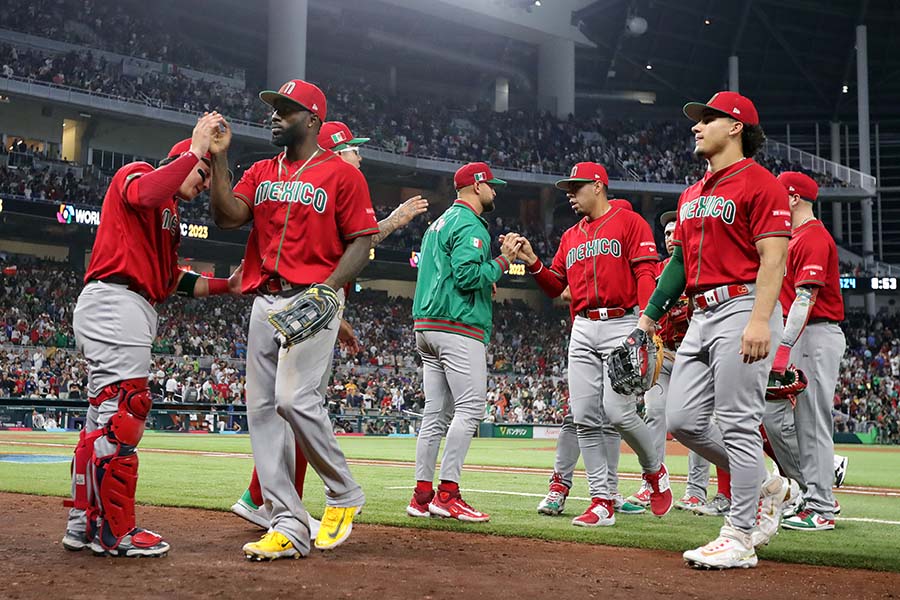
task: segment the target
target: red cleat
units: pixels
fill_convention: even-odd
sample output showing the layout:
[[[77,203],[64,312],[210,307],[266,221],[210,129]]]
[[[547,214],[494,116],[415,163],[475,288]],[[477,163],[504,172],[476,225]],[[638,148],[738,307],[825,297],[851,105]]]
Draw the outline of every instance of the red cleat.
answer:
[[[431,514],[446,518],[451,518],[466,522],[487,522],[490,518],[488,514],[484,513],[473,508],[462,499],[458,491],[454,492],[450,492],[443,490],[438,490],[438,492],[429,504],[428,509]]]
[[[673,505],[673,496],[670,486],[668,473],[664,463],[656,473],[644,473],[642,477],[650,487],[651,492],[650,497],[650,505],[652,513],[657,517],[661,517],[667,514],[671,509]]]

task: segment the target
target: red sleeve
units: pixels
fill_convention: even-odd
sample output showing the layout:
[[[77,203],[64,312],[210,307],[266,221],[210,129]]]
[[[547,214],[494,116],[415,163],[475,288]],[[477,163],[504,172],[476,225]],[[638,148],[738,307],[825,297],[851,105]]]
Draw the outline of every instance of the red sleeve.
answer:
[[[826,240],[823,236],[815,235],[804,235],[801,243],[796,243],[789,259],[789,265],[790,275],[794,288],[801,287],[825,287],[826,267],[829,262],[829,248]]]
[[[259,165],[267,161],[260,161],[255,163],[245,171],[238,183],[233,187],[233,195],[240,200],[245,203],[252,212],[254,205],[254,200],[259,179],[258,175],[261,169]]]
[[[655,262],[643,261],[633,266],[633,271],[637,286],[638,303],[642,311],[645,309],[656,287],[656,279],[657,265]]]
[[[539,259],[536,263],[527,269],[533,276],[536,282],[539,286],[549,297],[553,298],[557,297],[565,290],[566,286],[565,280],[557,275],[550,269],[546,268]]]
[[[556,276],[565,282],[567,279],[566,275],[567,271],[565,258],[567,253],[566,235],[564,234],[561,239],[560,244],[549,268],[550,271]]]
[[[191,152],[186,152],[176,160],[154,170],[148,163],[136,163],[136,165],[146,165],[149,169],[139,167],[125,177],[124,186],[124,196],[129,205],[135,208],[154,208],[172,199],[184,181],[200,160]]]
[[[791,216],[787,191],[771,174],[765,171],[760,181],[752,180],[747,184],[756,186],[756,190],[749,204],[749,221],[753,243],[768,237],[791,237]]]
[[[625,250],[626,256],[632,265],[641,262],[647,261],[658,262],[658,254],[653,234],[649,224],[641,217],[635,213],[631,213],[633,216],[627,239],[627,247]]]
[[[552,298],[558,297],[565,289],[567,285],[565,258],[566,252],[566,236],[564,233],[556,253],[549,268],[545,267],[539,259],[535,264],[530,267],[526,267],[529,272],[533,275],[536,282],[547,295]]]
[[[336,207],[336,215],[339,231],[346,242],[361,236],[370,236],[378,233],[378,225],[375,219],[368,186],[365,178],[360,170],[348,165],[340,173],[339,189]]]

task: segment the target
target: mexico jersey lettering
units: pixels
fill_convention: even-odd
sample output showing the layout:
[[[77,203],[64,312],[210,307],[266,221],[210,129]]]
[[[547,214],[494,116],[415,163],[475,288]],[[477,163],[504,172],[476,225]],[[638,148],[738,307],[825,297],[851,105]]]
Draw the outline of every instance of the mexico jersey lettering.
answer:
[[[174,289],[179,274],[177,250],[180,242],[180,223],[178,209],[173,197],[160,206],[151,208],[139,205],[136,198],[129,198],[136,188],[128,187],[138,178],[155,170],[149,163],[138,162],[126,165],[117,172],[112,179],[103,201],[101,217],[84,282],[113,278],[128,280],[132,286],[140,290],[154,302],[160,302],[169,296]]]
[[[294,284],[303,285],[322,282],[332,274],[347,244],[356,237],[374,235],[378,230],[366,180],[359,170],[343,161],[334,152],[326,151],[304,165],[305,161],[289,162],[283,152],[274,158],[256,162],[245,173],[234,189],[234,195],[250,208],[253,214],[253,225],[246,247],[243,278],[243,293],[254,293],[270,278],[280,277]]]
[[[637,213],[614,207],[603,216],[593,221],[585,218],[564,233],[550,269],[560,278],[566,281],[572,295],[572,313],[576,313],[588,308],[634,307],[638,304],[636,283],[632,268],[637,263],[658,260],[654,239],[648,223]]]
[[[689,295],[723,285],[755,282],[760,262],[756,244],[759,240],[769,237],[791,237],[791,221],[787,192],[770,172],[748,157],[716,173],[707,172],[701,180],[685,190],[679,198],[674,243],[682,247],[687,284],[685,292]]]
[[[831,235],[820,221],[813,220],[795,229],[788,247],[788,255],[785,275],[779,300],[782,306],[783,313],[786,317],[796,296],[795,288],[802,287],[818,288],[817,296],[809,315],[809,319],[824,319],[832,321],[842,321],[844,317],[844,305],[839,283],[839,261],[836,245]]]

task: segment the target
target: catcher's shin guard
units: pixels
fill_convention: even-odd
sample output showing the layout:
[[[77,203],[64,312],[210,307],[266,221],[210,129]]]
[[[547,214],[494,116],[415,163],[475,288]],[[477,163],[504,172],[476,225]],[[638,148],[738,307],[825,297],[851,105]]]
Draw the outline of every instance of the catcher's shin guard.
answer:
[[[93,456],[93,485],[100,509],[101,525],[98,537],[101,545],[107,549],[115,548],[123,536],[129,534],[135,527],[134,499],[138,475],[138,458],[135,449],[143,434],[146,418],[152,405],[152,399],[145,379],[131,379],[110,386],[104,390],[107,399],[117,395],[119,404],[117,413],[111,417],[102,431],[107,442],[115,446],[113,453],[103,457]]]
[[[64,506],[71,507],[86,512],[87,526],[86,535],[89,540],[93,538],[98,510],[96,496],[89,470],[94,454],[94,441],[105,433],[101,428],[89,433],[82,429],[79,435],[79,440],[76,446],[71,464],[72,488],[72,498],[63,502]]]

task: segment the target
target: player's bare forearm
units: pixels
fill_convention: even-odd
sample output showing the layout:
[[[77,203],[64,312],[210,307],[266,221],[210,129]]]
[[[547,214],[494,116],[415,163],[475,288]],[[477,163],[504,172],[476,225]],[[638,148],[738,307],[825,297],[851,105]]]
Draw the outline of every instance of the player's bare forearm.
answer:
[[[372,237],[371,244],[373,248],[395,231],[403,227],[410,222],[413,218],[426,212],[428,208],[428,200],[418,195],[407,200],[391,212],[389,216],[378,223],[379,233]]]
[[[386,218],[378,222],[378,233],[370,237],[371,242],[371,247],[375,247],[395,231],[401,227],[399,215],[392,214]]]
[[[341,288],[354,279],[369,262],[369,256],[372,245],[369,236],[363,236],[355,239],[348,245],[340,259],[337,266],[334,271],[323,283],[336,290]]]
[[[229,177],[227,153],[223,151],[212,155],[211,167],[210,198],[210,205],[212,217],[217,226],[224,229],[232,229],[237,228],[249,222],[252,217],[252,213],[245,203],[234,196],[231,186],[231,182]]]
[[[781,290],[785,269],[789,239],[781,237],[773,237],[760,240],[756,244],[760,257],[760,265],[756,281],[756,296],[750,320],[760,322],[768,322],[771,316]]]

